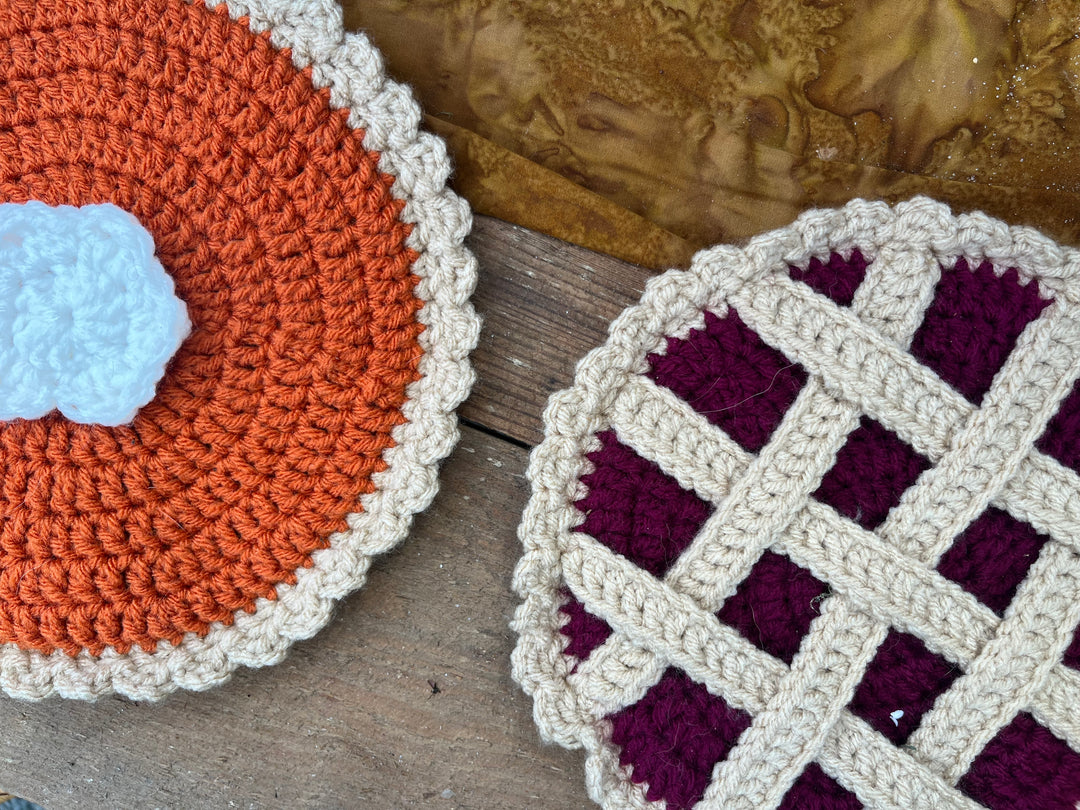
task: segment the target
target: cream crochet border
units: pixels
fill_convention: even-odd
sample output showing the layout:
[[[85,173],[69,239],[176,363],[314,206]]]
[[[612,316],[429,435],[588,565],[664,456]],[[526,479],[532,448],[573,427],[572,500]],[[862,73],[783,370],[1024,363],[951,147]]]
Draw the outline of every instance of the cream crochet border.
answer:
[[[792,226],[759,236],[743,247],[717,247],[698,253],[689,271],[670,271],[649,281],[642,299],[613,322],[607,342],[580,361],[572,388],[553,395],[545,411],[546,438],[532,453],[528,473],[533,491],[518,532],[524,549],[513,586],[522,600],[511,626],[520,635],[512,657],[513,677],[534,700],[534,717],[544,740],[587,750],[586,777],[590,798],[609,810],[658,807],[620,765],[605,716],[638,700],[671,662],[756,719],[714,778],[698,808],[775,807],[810,758],[871,808],[977,808],[953,786],[981,749],[1020,705],[1080,752],[1080,673],[1057,664],[1080,614],[1080,477],[1030,448],[1080,373],[1080,251],[1060,246],[1030,228],[1010,227],[981,213],[957,216],[935,201],[920,197],[896,206],[856,200],[841,209],[807,211]],[[620,438],[722,511],[751,520],[739,512],[754,484],[741,488],[755,460],[675,396],[644,378],[648,353],[665,351],[665,338],[701,325],[704,308],[724,314],[730,301],[750,327],[805,365],[812,377],[777,435],[806,414],[842,423],[831,438],[833,453],[860,413],[869,413],[937,464],[937,485],[905,499],[876,534],[863,531],[821,504],[793,500],[794,516],[763,527],[769,541],[836,588],[810,632],[791,670],[716,621],[712,613],[754,563],[762,548],[704,547],[710,521],[662,582],[573,529],[596,432],[614,427]],[[961,256],[1014,268],[1056,302],[1026,331],[981,407],[976,409],[907,355],[905,348],[932,296],[938,265]],[[935,706],[937,731],[924,725],[910,739],[914,755],[897,748],[843,709],[860,673],[890,623],[917,634],[930,647],[976,672],[958,680]],[[990,500],[1051,536],[1005,621],[925,566]],[[857,247],[874,261],[849,313],[789,279],[786,268]],[[612,637],[576,667],[563,653],[560,588],[568,586],[584,607],[613,626]],[[770,465],[793,460],[794,474],[820,477],[831,463],[829,449],[810,460],[769,442]],[[1044,649],[1013,672],[1015,638],[1040,633]],[[970,708],[991,684],[1005,684],[987,719]],[[985,439],[1005,436],[1011,423],[1025,425],[1002,443],[1019,443],[999,460]],[[954,483],[971,477],[971,503],[956,499]],[[935,519],[945,528],[921,546],[904,538],[924,538]],[[807,682],[822,687],[821,705],[803,697]],[[898,560],[879,538],[908,546]]]
[[[280,662],[293,642],[313,635],[329,621],[335,601],[363,585],[373,556],[391,549],[406,536],[414,513],[426,509],[437,491],[437,464],[450,453],[459,438],[454,410],[470,391],[474,378],[467,357],[478,341],[480,322],[469,301],[477,280],[476,259],[462,246],[472,224],[468,205],[445,187],[451,166],[442,140],[419,130],[421,112],[407,88],[386,77],[381,56],[364,35],[345,32],[341,7],[333,0],[253,0],[226,3],[232,19],[246,17],[253,32],[269,31],[273,46],[289,49],[298,70],[311,66],[314,85],[329,88],[332,107],[350,109],[349,125],[365,130],[364,147],[381,153],[380,169],[396,178],[391,192],[405,203],[402,220],[415,224],[407,244],[421,255],[412,270],[420,278],[416,293],[425,303],[418,316],[426,328],[421,335],[420,379],[410,386],[403,410],[407,421],[393,430],[395,445],[383,454],[389,468],[375,476],[376,491],[361,498],[362,511],[348,516],[349,530],[332,536],[330,548],[314,552],[314,567],[298,571],[295,586],[279,586],[277,600],[259,599],[255,613],[238,613],[232,626],[215,624],[206,636],[189,635],[176,647],[163,642],[153,654],[137,649],[123,655],[108,649],[102,656],[29,653],[13,645],[0,646],[0,689],[20,699],[41,699],[55,694],[70,698],[93,699],[113,691],[141,701],[158,699],[178,688],[203,690],[226,681],[238,666],[260,667]],[[210,8],[224,0],[206,0]]]

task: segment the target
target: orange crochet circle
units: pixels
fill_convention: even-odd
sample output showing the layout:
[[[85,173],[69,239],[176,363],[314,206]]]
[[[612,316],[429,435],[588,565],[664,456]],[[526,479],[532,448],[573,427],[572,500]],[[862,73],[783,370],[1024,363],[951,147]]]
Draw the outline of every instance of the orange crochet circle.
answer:
[[[0,640],[43,652],[148,649],[254,610],[257,597],[269,598],[341,530],[379,469],[419,362],[416,280],[399,203],[356,132],[288,56],[222,12],[176,0],[7,0],[0,16],[0,201],[82,205],[109,201],[134,213],[149,231],[193,323],[193,332],[172,360],[154,398],[127,427],[77,425],[58,415],[0,424]]]

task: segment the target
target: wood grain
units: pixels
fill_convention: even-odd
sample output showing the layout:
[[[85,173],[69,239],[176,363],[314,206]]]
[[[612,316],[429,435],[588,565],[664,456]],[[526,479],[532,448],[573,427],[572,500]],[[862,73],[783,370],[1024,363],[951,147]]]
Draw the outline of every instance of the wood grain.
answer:
[[[472,395],[461,410],[462,418],[533,446],[543,437],[541,414],[550,394],[571,384],[576,362],[589,350],[604,342],[610,321],[641,296],[646,282],[655,272],[487,217],[477,217],[470,243],[480,262],[481,274],[474,302],[484,319],[482,334],[474,359],[479,378]]]
[[[154,706],[113,697],[91,705],[57,699],[39,705],[0,699],[0,788],[58,810],[69,808],[392,808],[405,807],[566,810],[593,806],[585,796],[582,754],[541,744],[531,716],[531,702],[511,680],[509,658],[515,638],[507,626],[517,602],[509,587],[520,550],[515,531],[528,494],[524,476],[528,447],[542,439],[541,411],[551,393],[570,384],[577,359],[604,341],[610,320],[639,297],[651,271],[493,219],[479,217],[469,241],[482,269],[474,302],[486,320],[474,361],[480,379],[462,411],[464,439],[441,471],[441,492],[403,545],[375,563],[367,586],[343,602],[332,624],[312,640],[296,645],[282,665],[260,670],[240,670],[228,685],[202,694],[179,693]]]
[[[0,700],[0,725],[5,729],[0,766],[1,786],[53,810],[72,808],[405,808],[586,808],[582,755],[539,743],[529,701],[509,678],[509,655],[515,638],[507,627],[516,601],[508,583],[520,550],[514,531],[528,492],[524,482],[525,450],[465,427],[460,445],[443,469],[443,489],[404,545],[375,563],[367,586],[343,602],[332,624],[312,640],[297,645],[281,665],[261,670],[241,670],[227,686],[201,694],[177,693],[156,706],[109,698],[93,705],[53,699],[40,705]]]

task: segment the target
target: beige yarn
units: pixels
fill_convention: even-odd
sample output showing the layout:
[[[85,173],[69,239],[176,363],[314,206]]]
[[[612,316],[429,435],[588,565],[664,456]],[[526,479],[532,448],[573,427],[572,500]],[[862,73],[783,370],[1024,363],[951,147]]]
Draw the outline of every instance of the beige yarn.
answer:
[[[455,408],[468,394],[474,378],[467,356],[478,340],[480,322],[468,300],[477,280],[476,260],[462,245],[472,223],[468,205],[445,187],[451,167],[444,143],[436,136],[418,131],[421,114],[408,89],[386,77],[380,55],[364,35],[345,33],[341,7],[333,0],[251,0],[225,3],[231,19],[245,18],[254,33],[267,32],[274,47],[290,50],[293,63],[301,70],[309,68],[315,87],[328,88],[332,107],[349,110],[349,125],[365,131],[364,148],[380,153],[379,169],[395,178],[391,193],[405,203],[401,219],[414,225],[406,244],[420,254],[411,271],[420,279],[414,291],[425,303],[417,316],[426,328],[418,338],[424,353],[419,364],[420,379],[408,387],[403,412],[407,421],[393,430],[394,445],[383,454],[389,468],[373,476],[375,491],[359,499],[362,509],[346,517],[350,530],[333,535],[330,546],[311,555],[315,566],[298,570],[296,585],[279,585],[276,600],[258,599],[255,613],[239,613],[231,625],[215,624],[206,636],[190,634],[177,646],[162,641],[152,654],[136,647],[124,655],[110,648],[97,658],[85,652],[76,657],[22,650],[14,645],[0,645],[0,688],[11,696],[37,700],[53,695],[90,700],[113,691],[137,699],[158,699],[178,688],[202,690],[225,681],[238,666],[260,667],[281,661],[292,642],[312,636],[328,622],[335,601],[364,584],[373,555],[388,551],[405,537],[415,513],[427,507],[437,491],[437,466],[458,441]],[[222,5],[224,0],[205,0],[208,7]]]
[[[528,475],[534,490],[518,533],[526,549],[513,581],[522,600],[512,626],[521,635],[513,655],[513,676],[534,699],[534,716],[544,739],[586,749],[588,794],[607,809],[655,807],[621,766],[604,717],[638,701],[672,664],[754,719],[728,757],[716,766],[699,808],[774,808],[811,760],[870,808],[978,808],[954,786],[985,745],[1022,710],[1080,752],[1080,673],[1060,664],[1080,616],[1080,477],[1033,447],[1080,374],[1080,251],[1060,247],[1031,229],[1009,227],[981,213],[953,216],[944,205],[918,197],[895,207],[857,199],[842,209],[809,211],[790,227],[755,238],[745,248],[719,247],[698,253],[689,271],[671,271],[649,282],[642,301],[615,320],[607,343],[581,360],[572,389],[553,395],[545,414],[546,438],[533,452]],[[700,326],[705,307],[723,316],[730,304],[757,335],[806,369],[809,379],[765,448],[755,457],[672,393],[644,377],[649,352],[664,352],[665,338]],[[974,406],[905,351],[934,293],[942,263],[960,256],[1018,270],[1055,301],[1024,331],[980,406]],[[612,427],[625,443],[716,509],[662,581],[574,528],[596,433]],[[933,462],[876,531],[867,531],[811,497],[861,415],[868,414]],[[890,626],[913,634],[965,672],[938,700],[902,749],[845,709]],[[766,549],[782,552],[832,588],[791,666],[755,647],[714,615]],[[1051,537],[1002,618],[933,568],[954,539],[992,503]],[[841,307],[789,278],[787,268],[857,247],[872,261],[850,308]],[[573,670],[560,632],[562,587],[613,628],[612,635]]]

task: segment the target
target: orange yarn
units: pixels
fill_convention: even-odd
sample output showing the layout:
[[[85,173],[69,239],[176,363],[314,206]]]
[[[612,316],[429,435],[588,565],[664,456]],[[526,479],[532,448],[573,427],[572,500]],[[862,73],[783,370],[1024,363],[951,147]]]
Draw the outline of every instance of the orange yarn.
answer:
[[[76,425],[59,416],[0,424],[0,640],[43,652],[148,649],[254,609],[256,597],[268,598],[340,530],[377,471],[420,361],[418,308],[400,203],[346,118],[289,58],[222,12],[176,0],[5,0],[0,15],[0,201],[82,205],[109,201],[133,212],[154,236],[159,257],[188,308],[194,331],[173,359],[155,397],[128,427]]]

